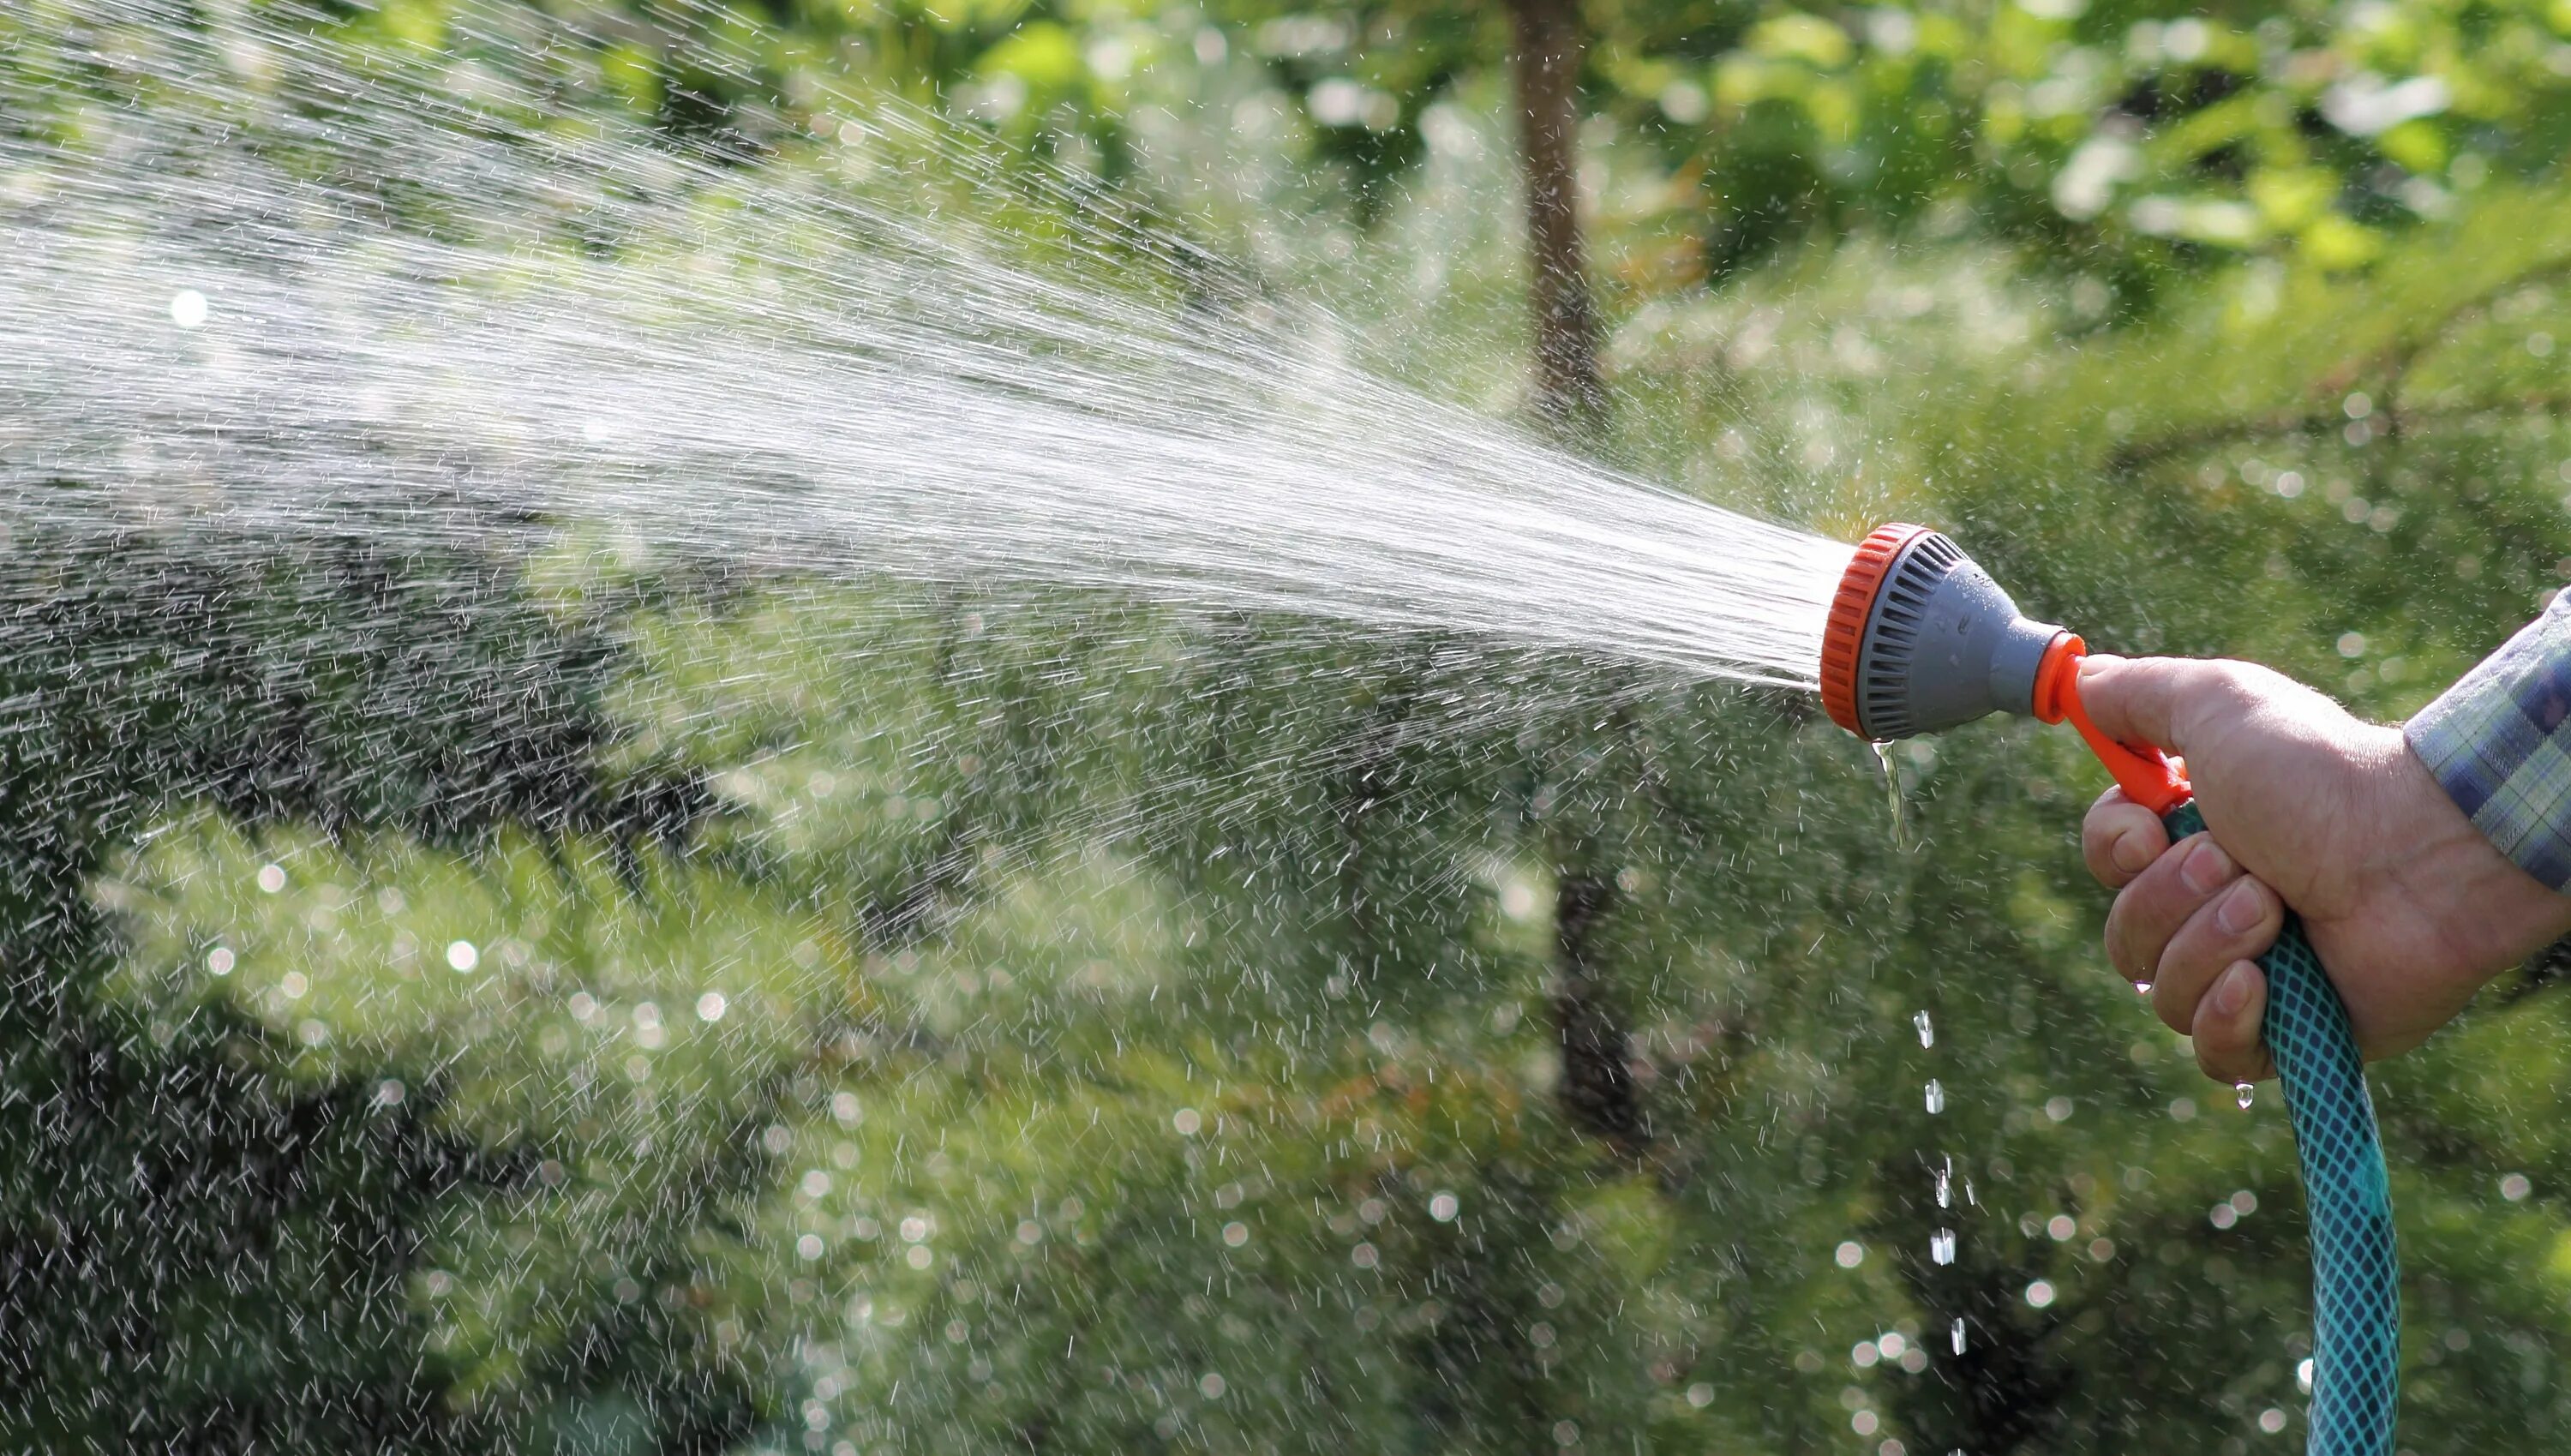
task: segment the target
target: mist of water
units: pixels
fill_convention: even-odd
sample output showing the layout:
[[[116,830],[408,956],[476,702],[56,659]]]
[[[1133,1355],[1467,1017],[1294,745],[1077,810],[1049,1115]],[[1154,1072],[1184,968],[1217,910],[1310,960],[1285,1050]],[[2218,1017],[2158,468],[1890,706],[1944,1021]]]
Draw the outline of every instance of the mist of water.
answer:
[[[16,512],[280,542],[311,528],[448,537],[585,523],[644,544],[832,574],[1050,584],[1216,608],[1247,608],[1644,662],[1695,674],[1808,687],[1844,546],[1651,486],[1376,377],[1344,357],[1344,331],[1316,309],[1275,301],[1212,258],[1110,222],[1081,223],[1042,259],[912,188],[861,181],[923,155],[952,177],[969,174],[965,146],[897,107],[856,108],[806,148],[829,165],[769,168],[557,116],[495,70],[457,61],[438,88],[359,94],[323,25],[282,10],[188,27],[158,0],[109,0],[88,23],[113,86],[155,91],[154,107],[80,107],[78,126],[0,140],[0,479]]]

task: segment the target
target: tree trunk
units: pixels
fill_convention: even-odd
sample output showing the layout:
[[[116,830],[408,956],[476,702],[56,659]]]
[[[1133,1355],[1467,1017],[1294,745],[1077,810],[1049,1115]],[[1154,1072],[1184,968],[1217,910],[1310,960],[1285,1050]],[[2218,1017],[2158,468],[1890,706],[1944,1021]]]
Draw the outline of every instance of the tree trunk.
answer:
[[[1613,881],[1596,869],[1591,853],[1559,856],[1555,915],[1556,960],[1552,999],[1561,1055],[1558,1097],[1568,1119],[1581,1131],[1602,1138],[1627,1158],[1641,1158],[1652,1139],[1631,1064],[1631,1041],[1612,996],[1599,955],[1598,933],[1615,900]]]
[[[1537,371],[1536,407],[1554,426],[1579,428],[1594,424],[1605,402],[1597,362],[1598,324],[1587,280],[1578,210],[1576,135],[1579,118],[1578,87],[1585,43],[1576,0],[1511,0],[1516,34],[1515,72],[1527,197],[1531,295]]]

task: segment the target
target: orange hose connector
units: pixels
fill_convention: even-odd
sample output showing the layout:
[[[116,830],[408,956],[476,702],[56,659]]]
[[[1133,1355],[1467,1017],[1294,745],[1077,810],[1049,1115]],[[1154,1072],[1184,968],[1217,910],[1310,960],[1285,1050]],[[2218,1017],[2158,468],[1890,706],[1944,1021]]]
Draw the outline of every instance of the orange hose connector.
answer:
[[[2075,634],[2066,634],[2049,649],[2037,672],[2033,706],[2036,719],[2047,724],[2060,724],[2067,719],[2130,799],[2161,815],[2192,798],[2192,788],[2185,774],[2183,761],[2156,747],[2130,745],[2107,736],[2093,724],[2078,695],[2079,663],[2085,655],[2085,643]]]

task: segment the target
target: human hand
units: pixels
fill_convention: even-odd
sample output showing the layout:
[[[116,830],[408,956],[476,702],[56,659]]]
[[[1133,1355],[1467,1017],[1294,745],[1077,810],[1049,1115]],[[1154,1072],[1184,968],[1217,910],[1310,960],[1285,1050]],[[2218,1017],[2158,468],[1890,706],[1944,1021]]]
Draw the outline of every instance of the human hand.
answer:
[[[2082,849],[2092,874],[2118,893],[2106,924],[2106,954],[2121,976],[2150,988],[2155,1011],[2169,1027],[2192,1037],[2201,1069],[2226,1084],[2262,1080],[2275,1072],[2259,1034],[2267,987],[2254,959],[2272,947],[2292,906],[2347,1008],[2361,1053],[2370,1061],[2408,1050],[2454,1016],[2486,980],[2571,930],[2571,897],[2554,893],[2498,851],[2450,799],[2394,728],[2361,723],[2326,697],[2268,669],[2232,661],[2090,657],[2080,665],[2079,696],[2098,728],[2121,741],[2153,743],[2182,756],[2209,831],[2172,846],[2158,816],[2111,788],[2085,816]]]

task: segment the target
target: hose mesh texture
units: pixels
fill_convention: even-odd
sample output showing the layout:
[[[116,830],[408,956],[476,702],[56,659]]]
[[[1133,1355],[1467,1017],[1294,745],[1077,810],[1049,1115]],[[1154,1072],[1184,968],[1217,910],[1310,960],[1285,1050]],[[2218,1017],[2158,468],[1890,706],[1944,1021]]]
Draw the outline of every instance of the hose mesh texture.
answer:
[[[2391,1456],[2397,1403],[2398,1281],[2387,1178],[2374,1115],[2345,1008],[2328,980],[2297,916],[2289,912],[2276,946],[2259,960],[2269,987],[2262,1033],[2280,1074],[2306,1192],[2314,1273],[2314,1381],[2308,1420],[2308,1456]],[[2163,816],[2173,842],[2204,829],[2202,816],[2191,801]]]

